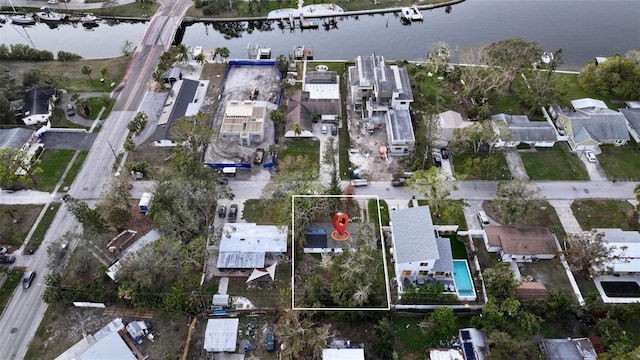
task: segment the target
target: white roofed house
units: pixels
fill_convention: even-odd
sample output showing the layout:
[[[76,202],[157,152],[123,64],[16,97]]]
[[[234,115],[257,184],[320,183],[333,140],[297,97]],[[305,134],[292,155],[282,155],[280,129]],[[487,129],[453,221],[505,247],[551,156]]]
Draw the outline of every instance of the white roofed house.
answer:
[[[36,88],[27,91],[25,95],[22,120],[25,125],[33,125],[41,123],[46,123],[49,121],[55,107],[56,96],[55,98],[56,91],[52,88]]]
[[[204,349],[208,352],[235,352],[237,348],[237,343],[239,322],[239,318],[226,318],[224,319],[209,319],[206,327],[204,341]]]
[[[392,241],[395,272],[398,288],[400,295],[407,287],[421,285],[436,280],[443,280],[450,277],[453,270],[453,259],[449,239],[440,238],[432,222],[430,208],[425,206],[394,210],[391,214]]]
[[[510,115],[502,113],[491,116],[492,128],[501,136],[495,146],[498,147],[516,147],[521,143],[525,143],[535,147],[553,147],[557,139],[557,133],[555,128],[550,122],[544,121],[530,121],[526,115]]]
[[[599,147],[603,144],[609,144],[617,146],[625,145],[630,138],[625,117],[622,113],[609,109],[603,101],[586,98],[571,101],[574,111],[565,111],[555,105],[549,106],[549,112],[551,117],[567,136],[568,142],[572,150],[592,150],[599,153]]]
[[[637,231],[625,231],[618,228],[601,228],[593,230],[604,234],[602,240],[605,241],[612,250],[611,259],[605,263],[599,268],[594,270],[601,274],[613,274],[622,276],[627,275],[640,275],[640,233]]]
[[[223,228],[219,249],[217,268],[223,271],[259,269],[264,268],[282,259],[287,250],[287,227],[282,227],[267,225],[258,225],[254,223],[226,223]]]
[[[370,122],[377,126],[386,126],[389,155],[406,155],[412,153],[415,143],[415,139],[410,112],[410,105],[414,101],[409,78],[406,68],[395,65],[386,65],[383,57],[373,54],[369,57],[357,56],[355,65],[349,68],[352,102],[354,106],[354,110],[362,112],[363,122]]]

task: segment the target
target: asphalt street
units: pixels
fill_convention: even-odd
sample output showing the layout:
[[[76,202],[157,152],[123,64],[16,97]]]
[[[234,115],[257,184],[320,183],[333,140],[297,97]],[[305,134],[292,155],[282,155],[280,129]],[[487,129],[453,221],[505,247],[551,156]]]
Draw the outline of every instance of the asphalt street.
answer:
[[[69,195],[86,202],[92,207],[111,178],[116,158],[115,154],[122,152],[124,141],[128,132],[127,124],[135,115],[152,79],[151,75],[160,56],[170,44],[179,21],[191,3],[173,0],[165,0],[161,8],[151,20],[147,32],[139,45],[123,82],[123,87],[118,96],[112,112],[109,117],[108,126],[102,127],[82,167],[69,191]],[[33,286],[25,291],[20,286],[15,290],[0,319],[0,346],[2,359],[23,359],[47,308],[47,304],[41,300],[45,289],[44,280],[48,272],[47,265],[48,261],[47,246],[66,232],[75,230],[78,226],[77,222],[63,207],[56,215],[38,251],[33,255],[22,259],[20,265],[37,272]],[[26,192],[22,196],[20,192],[9,194],[3,191],[0,197],[0,202],[10,199],[40,198],[46,200],[47,196]],[[30,6],[39,7],[44,2],[28,1],[16,1],[17,6]],[[59,354],[47,354],[49,359]],[[69,4],[65,3],[70,9],[76,0]],[[71,251],[76,244],[70,244]]]

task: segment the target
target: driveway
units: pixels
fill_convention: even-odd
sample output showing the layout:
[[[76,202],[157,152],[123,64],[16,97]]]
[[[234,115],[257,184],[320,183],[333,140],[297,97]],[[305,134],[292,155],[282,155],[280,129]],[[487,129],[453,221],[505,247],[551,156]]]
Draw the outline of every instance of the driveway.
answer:
[[[591,181],[609,181],[603,169],[598,161],[594,162],[589,162],[586,157],[584,151],[577,153],[581,162],[583,163]]]
[[[582,230],[572,211],[571,206],[573,200],[548,200],[549,204],[553,206],[564,229],[567,234],[581,232]]]
[[[58,149],[81,150],[90,150],[98,134],[97,133],[85,132],[84,129],[67,129],[69,130],[57,131],[52,131],[50,130],[44,133],[41,137],[41,141],[44,145],[46,149]]]
[[[506,148],[504,154],[505,152],[505,158],[507,163],[513,179],[527,180],[530,178],[527,174],[526,170],[519,153],[516,148]]]

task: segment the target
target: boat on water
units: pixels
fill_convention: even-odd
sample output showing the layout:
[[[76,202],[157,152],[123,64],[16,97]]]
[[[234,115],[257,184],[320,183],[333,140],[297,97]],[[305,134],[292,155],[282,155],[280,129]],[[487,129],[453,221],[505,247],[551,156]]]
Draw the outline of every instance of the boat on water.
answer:
[[[40,21],[47,22],[60,22],[66,19],[66,14],[57,13],[47,6],[44,6],[40,8],[42,11],[36,13],[35,15]]]
[[[298,45],[294,47],[294,56],[295,60],[313,60],[314,55],[313,48],[309,48],[304,46],[305,45]]]
[[[95,24],[99,19],[92,13],[87,13],[80,17],[80,22],[84,24]]]
[[[12,24],[21,25],[34,25],[36,22],[32,14],[17,14],[9,17],[10,20]]]
[[[422,21],[424,20],[424,16],[416,5],[412,5],[411,7],[405,7],[401,8],[401,14],[402,18],[411,21]]]
[[[270,59],[271,57],[271,48],[265,47],[261,47],[257,44],[253,48],[249,43],[247,47],[248,55],[248,59],[257,60],[266,59]]]

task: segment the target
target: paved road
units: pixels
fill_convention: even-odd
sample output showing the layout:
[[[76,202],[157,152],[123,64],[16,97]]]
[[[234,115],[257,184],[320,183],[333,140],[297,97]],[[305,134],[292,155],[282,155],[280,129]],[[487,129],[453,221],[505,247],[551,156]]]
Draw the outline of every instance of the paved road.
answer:
[[[73,197],[86,201],[92,206],[100,196],[111,176],[115,159],[114,152],[121,152],[128,129],[126,125],[134,116],[147,90],[147,85],[151,80],[151,76],[160,55],[170,43],[175,28],[191,2],[166,0],[159,12],[152,18],[147,32],[138,47],[124,80],[124,87],[120,93],[108,121],[109,125],[102,128],[69,192]],[[48,272],[47,266],[48,258],[46,249],[49,244],[66,232],[78,228],[77,221],[62,207],[55,217],[38,252],[21,263],[29,270],[34,270],[38,273],[33,286],[24,292],[22,288],[17,288],[0,318],[0,346],[2,359],[21,359],[25,356],[28,346],[34,335],[47,308],[47,304],[42,301],[45,286],[43,285],[45,276]],[[21,198],[46,197],[39,194],[7,194],[3,192],[0,196],[0,201]],[[30,6],[39,6],[42,2],[29,1]],[[46,354],[50,358],[59,354]],[[69,244],[72,251],[75,244]]]

